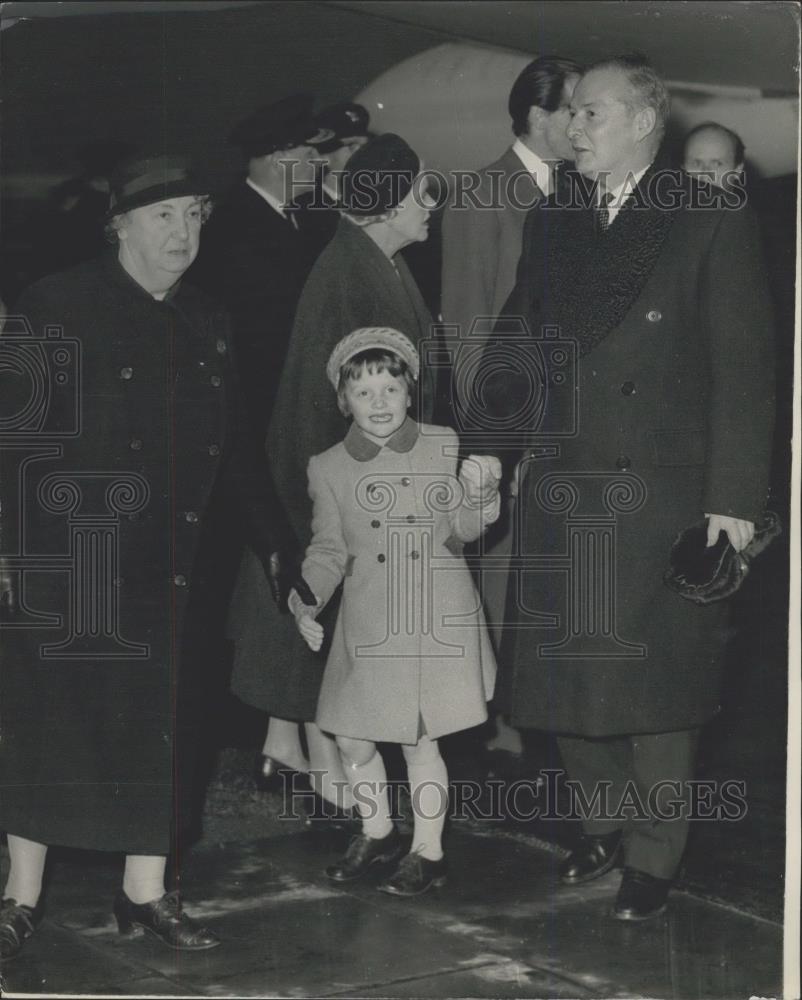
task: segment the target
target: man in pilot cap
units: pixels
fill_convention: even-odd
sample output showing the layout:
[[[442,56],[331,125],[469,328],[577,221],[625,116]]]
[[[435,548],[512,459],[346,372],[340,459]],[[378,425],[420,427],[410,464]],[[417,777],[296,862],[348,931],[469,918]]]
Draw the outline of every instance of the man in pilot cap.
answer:
[[[338,204],[340,195],[339,180],[346,163],[357,150],[368,142],[371,134],[369,130],[369,113],[365,107],[359,104],[344,102],[326,108],[317,115],[316,122],[320,130],[330,130],[333,134],[331,140],[318,148],[317,154],[321,162],[321,169],[313,192],[300,197],[301,210],[298,215],[298,220],[304,234],[316,242],[319,252],[327,245],[335,233],[340,216]]]
[[[224,301],[232,317],[237,367],[249,415],[257,433],[264,436],[285,353],[297,302],[315,255],[315,244],[303,235],[294,213],[300,193],[313,189],[317,148],[333,139],[332,130],[319,128],[312,115],[313,97],[300,93],[256,110],[234,128],[228,140],[241,149],[247,163],[247,176],[233,188],[223,203],[216,208],[194,276],[198,283]]]

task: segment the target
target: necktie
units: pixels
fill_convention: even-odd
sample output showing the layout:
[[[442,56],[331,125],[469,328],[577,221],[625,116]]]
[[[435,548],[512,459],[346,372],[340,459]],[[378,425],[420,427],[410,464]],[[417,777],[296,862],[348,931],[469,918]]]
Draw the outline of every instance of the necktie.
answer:
[[[599,207],[594,209],[596,221],[597,232],[602,233],[606,232],[610,225],[609,208],[609,204],[613,201],[613,195],[608,192],[601,196]]]

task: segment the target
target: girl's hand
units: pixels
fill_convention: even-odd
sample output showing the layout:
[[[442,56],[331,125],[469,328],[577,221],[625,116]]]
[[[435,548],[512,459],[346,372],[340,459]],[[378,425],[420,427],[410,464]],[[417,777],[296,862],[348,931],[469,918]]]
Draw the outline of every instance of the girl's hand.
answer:
[[[465,492],[465,499],[470,506],[482,506],[490,503],[498,492],[502,471],[500,460],[496,456],[470,454],[463,462],[459,474],[459,478]]]
[[[301,634],[309,647],[313,651],[317,651],[321,648],[324,635],[323,628],[309,613],[296,618],[296,623]]]
[[[295,618],[298,629],[309,647],[314,651],[321,649],[324,633],[322,626],[314,620],[319,610],[318,605],[308,605],[303,602],[294,587],[288,597],[288,607]]]

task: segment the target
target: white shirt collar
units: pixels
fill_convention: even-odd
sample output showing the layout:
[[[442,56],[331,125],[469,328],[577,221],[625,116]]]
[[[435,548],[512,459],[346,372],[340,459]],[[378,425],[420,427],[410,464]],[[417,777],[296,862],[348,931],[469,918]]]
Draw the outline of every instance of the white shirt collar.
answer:
[[[257,193],[283,218],[288,219],[283,206],[282,202],[269,192],[255,183],[248,177],[246,180],[246,184]]]
[[[609,225],[613,222],[624,203],[631,194],[651,164],[649,164],[637,172],[627,176],[623,182],[607,192],[612,197],[608,205],[608,211]]]
[[[533,176],[538,186],[546,197],[550,196],[552,187],[551,167],[517,137],[512,146],[512,150],[518,157],[524,166]]]

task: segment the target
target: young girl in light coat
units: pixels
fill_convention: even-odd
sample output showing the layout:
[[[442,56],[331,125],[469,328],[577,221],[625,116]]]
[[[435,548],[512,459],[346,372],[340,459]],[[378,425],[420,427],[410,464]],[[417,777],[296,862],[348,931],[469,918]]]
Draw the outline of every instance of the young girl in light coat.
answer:
[[[313,533],[302,571],[318,602],[308,607],[294,591],[289,602],[300,631],[312,650],[320,648],[324,632],[315,617],[343,582],[343,598],[322,683],[316,720],[320,728],[335,735],[362,820],[362,833],[353,839],[345,856],[326,870],[329,877],[340,882],[359,878],[375,864],[393,862],[403,854],[399,834],[391,819],[384,764],[376,742],[400,743],[407,763],[414,820],[414,834],[410,850],[379,888],[394,895],[413,896],[445,881],[446,865],[441,842],[448,801],[448,776],[438,745],[438,737],[480,724],[487,718],[486,703],[492,696],[496,667],[477,593],[461,551],[461,543],[475,540],[498,515],[500,463],[493,457],[468,456],[457,475],[458,438],[452,429],[416,423],[408,413],[419,371],[419,357],[413,344],[400,332],[387,328],[363,328],[348,335],[334,348],[326,369],[343,414],[354,418],[343,441],[309,461],[309,490],[314,504]]]

